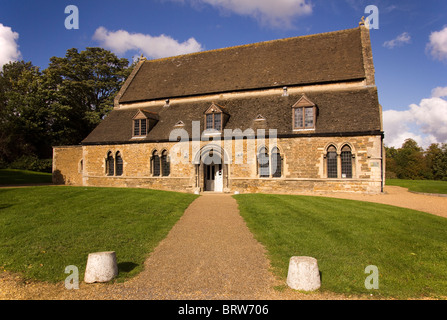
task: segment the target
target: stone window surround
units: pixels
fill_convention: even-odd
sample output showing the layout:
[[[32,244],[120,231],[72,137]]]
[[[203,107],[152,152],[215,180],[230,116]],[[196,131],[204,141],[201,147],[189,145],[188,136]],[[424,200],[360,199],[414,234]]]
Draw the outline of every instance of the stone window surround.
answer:
[[[277,179],[284,178],[283,170],[284,156],[279,147],[277,146],[273,146],[270,151],[270,154],[267,146],[261,146],[260,148],[259,146],[256,156],[256,167],[257,173],[256,171],[257,178],[262,179]],[[266,152],[263,154],[267,155],[268,163],[268,176],[261,176],[261,172],[260,168],[259,157],[261,151]],[[279,176],[275,176],[275,173],[272,173],[273,166],[272,165],[273,161],[272,155],[278,153],[280,156],[280,166],[279,164],[280,172],[281,173]]]
[[[349,179],[347,180],[353,179],[357,179],[356,170],[356,162],[357,158],[355,150],[353,146],[349,142],[345,142],[340,144],[333,143],[329,143],[325,146],[323,156],[323,165],[324,179]],[[345,177],[345,178],[342,177],[342,173],[341,154],[342,150],[346,145],[351,149],[352,161],[352,176],[349,178]],[[328,150],[331,146],[335,147],[337,155],[337,178],[329,178],[328,175],[327,160],[327,156]]]
[[[170,160],[169,154],[167,149],[162,149],[160,153],[159,153],[157,149],[153,149],[150,154],[151,154],[150,161],[150,174],[152,177],[161,178],[166,178],[170,176],[171,175]],[[170,168],[166,171],[166,169],[163,166],[162,156],[163,158],[165,155],[166,159],[165,164]],[[158,165],[159,167],[156,171],[155,164],[155,157],[158,157]],[[168,175],[165,175],[166,172],[168,171]],[[158,172],[157,176],[155,173]]]
[[[124,169],[125,168],[124,163],[124,158],[121,151],[119,149],[115,152],[111,151],[113,150],[108,150],[104,159],[105,161],[105,167],[104,165],[105,171],[105,176],[108,177],[116,177],[123,176],[125,172]],[[122,163],[121,166],[122,164],[121,171],[120,169],[121,174],[117,175],[117,163],[116,159],[117,155],[119,155],[121,159]],[[110,174],[109,166],[111,161],[113,164],[113,174]]]

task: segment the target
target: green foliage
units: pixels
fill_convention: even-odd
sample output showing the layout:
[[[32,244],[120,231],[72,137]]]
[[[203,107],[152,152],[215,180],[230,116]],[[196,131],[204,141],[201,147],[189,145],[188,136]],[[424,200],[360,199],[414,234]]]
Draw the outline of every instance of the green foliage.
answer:
[[[66,57],[51,57],[49,66],[44,72],[44,89],[48,98],[49,106],[53,113],[58,116],[58,122],[53,125],[53,130],[55,143],[64,145],[77,144],[84,139],[113,108],[113,99],[130,72],[127,59],[119,59],[110,51],[100,48],[89,48],[80,52],[74,48],[67,50]]]
[[[65,57],[51,57],[49,67],[42,72],[30,62],[19,61],[5,64],[0,72],[0,163],[12,163],[22,156],[37,157],[41,159],[47,159],[52,157],[52,146],[79,144],[112,109],[114,98],[125,80],[133,69],[134,65],[128,66],[128,60],[118,58],[111,52],[101,48],[89,48],[80,52],[76,49],[68,49]],[[24,163],[23,159],[18,163]],[[26,166],[15,166],[22,168]]]
[[[39,172],[44,172],[51,173],[52,171],[52,159],[40,159],[36,156],[33,155],[29,156],[22,156],[13,161],[9,166],[9,168],[14,169],[18,169]]]
[[[0,159],[9,163],[21,155],[37,155],[40,157],[47,158],[51,156],[51,147],[49,143],[50,131],[48,120],[49,112],[41,89],[42,81],[42,75],[37,67],[32,66],[30,62],[19,61],[4,65],[0,77]]]
[[[407,139],[404,143],[401,148],[396,149],[393,147],[389,148],[385,146],[386,152],[386,174],[389,179],[408,179],[412,180],[419,179],[447,180],[447,144],[431,144],[425,152],[413,139]]]

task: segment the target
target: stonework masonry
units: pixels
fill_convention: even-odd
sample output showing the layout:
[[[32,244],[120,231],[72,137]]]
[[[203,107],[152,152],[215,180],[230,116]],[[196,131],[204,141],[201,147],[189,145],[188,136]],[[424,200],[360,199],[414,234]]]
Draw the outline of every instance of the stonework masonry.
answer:
[[[83,155],[83,151],[81,146],[63,146],[61,147],[57,147],[53,149],[53,183],[57,184],[76,185],[83,185],[82,174]]]
[[[54,183],[63,183],[72,185],[118,187],[136,187],[187,192],[203,191],[199,179],[197,159],[198,153],[206,146],[212,145],[225,160],[227,171],[224,192],[256,192],[279,193],[324,192],[346,192],[379,193],[382,189],[382,136],[357,136],[352,137],[320,137],[278,138],[276,143],[282,158],[282,177],[259,178],[256,152],[262,145],[271,150],[268,144],[269,140],[256,140],[252,139],[234,140],[228,145],[218,140],[195,142],[187,142],[182,145],[176,142],[154,143],[141,143],[110,145],[94,145],[54,148]],[[345,144],[352,149],[352,178],[327,178],[326,151],[329,145],[336,146],[338,155]],[[156,149],[160,154],[164,149],[169,153],[170,175],[165,177],[154,177],[151,171],[151,155]],[[114,154],[119,151],[123,160],[123,174],[119,176],[107,176],[106,157],[110,151]],[[340,173],[340,162],[337,169]]]

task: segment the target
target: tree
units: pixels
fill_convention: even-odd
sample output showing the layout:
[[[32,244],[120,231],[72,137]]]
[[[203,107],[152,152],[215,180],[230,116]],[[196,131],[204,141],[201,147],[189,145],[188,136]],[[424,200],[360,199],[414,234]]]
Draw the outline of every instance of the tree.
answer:
[[[131,72],[135,64],[128,66],[128,60],[118,58],[111,52],[101,48],[88,48],[80,52],[76,49],[68,49],[65,57],[51,57],[49,67],[42,72],[30,62],[19,61],[6,64],[0,71],[0,165],[10,163],[22,157],[48,159],[52,157],[52,146],[57,145],[79,144],[113,108],[113,101],[121,86]]]
[[[396,161],[397,150],[393,147],[386,147],[385,145],[386,163],[386,178],[393,179],[397,178],[397,173],[399,170]]]
[[[403,179],[425,179],[429,176],[423,153],[423,149],[419,147],[416,141],[412,139],[406,139],[401,148],[397,150],[395,157],[396,167],[396,174],[398,178]]]
[[[36,155],[44,158],[52,156],[49,152],[50,145],[48,139],[50,134],[48,124],[47,126],[48,111],[42,90],[41,75],[38,67],[33,66],[31,62],[18,61],[9,63],[3,66],[0,76],[0,159],[4,162],[10,162],[23,155]]]
[[[44,72],[44,86],[49,106],[54,117],[52,125],[53,139],[53,144],[79,144],[113,108],[113,99],[131,71],[133,66],[128,68],[128,59],[119,59],[110,51],[100,48],[88,48],[80,53],[76,48],[68,49],[64,58],[52,57],[48,67]]]
[[[434,145],[436,146],[431,145],[428,151],[427,151],[430,163],[430,168],[434,179],[447,181],[447,144],[443,143],[440,148],[438,144]]]

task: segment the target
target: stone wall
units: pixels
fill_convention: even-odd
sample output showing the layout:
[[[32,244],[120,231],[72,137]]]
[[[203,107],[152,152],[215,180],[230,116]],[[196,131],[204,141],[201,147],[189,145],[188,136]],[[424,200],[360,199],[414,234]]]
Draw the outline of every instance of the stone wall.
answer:
[[[231,162],[228,166],[226,192],[257,192],[280,193],[317,192],[350,192],[377,193],[381,192],[382,180],[382,145],[381,136],[359,136],[355,137],[316,137],[278,138],[275,145],[279,148],[282,159],[282,176],[278,178],[258,178],[258,167],[256,157],[256,150],[265,145],[271,151],[274,141],[258,141],[250,139],[234,140],[227,145],[221,144],[225,151],[221,153]],[[59,147],[54,149],[54,176],[63,177],[59,182],[89,186],[137,187],[190,192],[194,192],[200,184],[197,174],[199,170],[194,161],[198,159],[197,152],[207,144],[217,145],[221,141],[197,142],[180,144],[175,142],[157,143],[143,143],[73,147]],[[349,179],[340,176],[336,179],[327,179],[326,153],[327,147],[334,144],[339,155],[342,147],[346,144],[350,146],[353,156],[353,177]],[[160,156],[163,150],[168,150],[171,174],[166,177],[154,177],[151,168],[150,158],[155,149]],[[123,174],[119,176],[107,176],[106,167],[106,156],[110,152],[115,155],[119,151],[123,160]],[[80,171],[79,162],[83,159],[83,167]],[[339,159],[338,168],[339,173],[341,167]]]
[[[53,183],[57,184],[74,185],[82,185],[82,173],[85,161],[83,159],[83,151],[82,146],[65,146],[61,147],[53,147],[53,166],[52,175]]]

